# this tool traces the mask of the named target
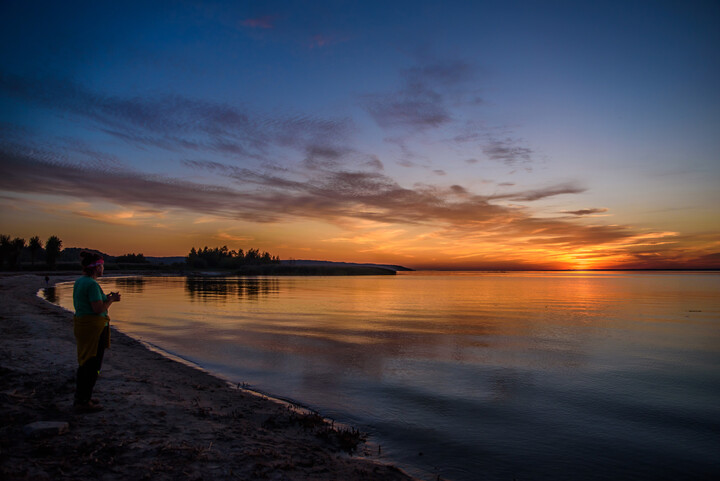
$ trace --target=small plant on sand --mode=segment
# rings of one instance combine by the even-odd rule
[[[337,429],[329,428],[317,434],[319,438],[325,439],[336,445],[340,450],[351,454],[357,450],[358,446],[367,440],[367,435],[354,428],[345,428]]]

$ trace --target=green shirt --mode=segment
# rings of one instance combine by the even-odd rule
[[[73,295],[73,302],[76,316],[92,315],[96,315],[93,309],[91,303],[97,301],[107,301],[107,297],[103,292],[96,280],[89,276],[83,276],[74,282]],[[108,317],[107,310],[99,315]]]

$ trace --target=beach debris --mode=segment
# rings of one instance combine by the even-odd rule
[[[67,422],[55,421],[38,421],[26,425],[22,428],[26,436],[34,437],[61,435],[69,431],[69,425]]]
[[[357,429],[353,428],[339,429],[327,429],[316,433],[317,437],[324,439],[336,445],[340,450],[350,454],[354,453],[361,444],[367,442],[367,434],[363,433]]]
[[[347,427],[347,428],[336,426],[334,420],[325,419],[318,413],[313,411],[307,412],[298,412],[290,411],[288,415],[272,415],[266,418],[262,424],[262,429],[275,430],[282,429],[291,426],[297,426],[308,432],[312,432],[318,438],[322,439],[334,446],[341,451],[351,454],[355,452],[359,446],[367,441],[367,435],[355,428]]]

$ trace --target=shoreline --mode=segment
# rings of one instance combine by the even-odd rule
[[[345,452],[363,436],[351,428],[338,428],[315,413],[237,387],[203,370],[169,358],[115,329],[94,394],[105,407],[103,412],[80,415],[73,413],[74,380],[77,363],[71,316],[65,310],[38,297],[36,292],[45,287],[44,274],[4,274],[0,276],[0,400],[0,477],[7,480],[101,478],[111,480],[137,479],[170,480],[230,479],[317,480],[414,480],[410,475],[387,463],[367,444],[360,442],[354,455]],[[28,425],[39,421],[60,423],[60,432],[28,432]],[[50,275],[50,284],[77,279],[78,275]]]

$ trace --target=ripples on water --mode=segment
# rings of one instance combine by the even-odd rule
[[[111,307],[112,322],[122,330],[232,380],[278,396],[292,398],[338,420],[351,423],[372,433],[387,455],[421,477],[463,480],[488,479],[715,479],[720,471],[720,275],[715,273],[551,273],[463,274],[413,273],[394,276],[367,277],[185,278],[103,278],[104,289],[122,291],[124,301]],[[71,285],[60,285],[51,294],[63,306],[72,308]]]

